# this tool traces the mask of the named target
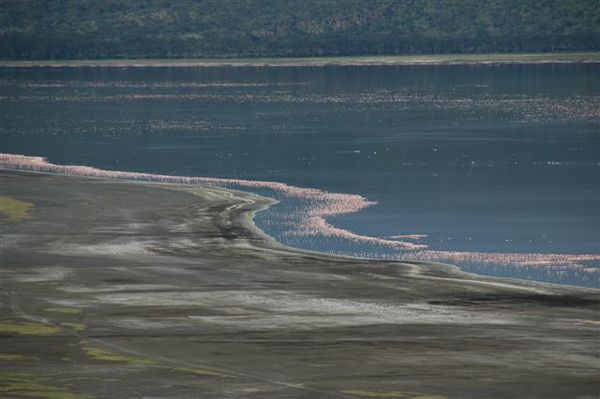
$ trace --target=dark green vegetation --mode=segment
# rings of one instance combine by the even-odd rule
[[[565,51],[600,51],[600,8],[597,0],[365,0],[177,0],[67,0],[63,1],[19,0],[0,0],[0,57],[4,59],[33,59],[130,58],[330,56],[386,54],[420,54]]]

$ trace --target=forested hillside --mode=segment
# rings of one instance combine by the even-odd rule
[[[202,57],[255,57],[341,55],[475,53],[506,52],[579,51],[600,51],[600,1],[595,0],[36,0],[0,0],[0,59],[60,59]]]

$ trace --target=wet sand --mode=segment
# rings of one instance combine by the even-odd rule
[[[252,213],[269,205],[268,199],[220,188],[102,180],[0,170],[0,185],[3,197],[0,350],[0,394],[6,397],[79,398],[490,398],[595,398],[600,394],[599,375],[600,290],[471,276],[444,265],[374,261],[329,256],[285,248],[260,232],[251,221]]]

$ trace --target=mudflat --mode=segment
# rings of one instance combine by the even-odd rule
[[[285,248],[260,232],[251,221],[253,213],[269,205],[269,199],[220,188],[102,180],[0,170],[2,226],[0,356],[0,392],[3,397],[68,398],[474,398],[594,398],[600,395],[598,345],[600,326],[600,290],[467,275],[450,266],[426,263],[374,261],[330,256]]]

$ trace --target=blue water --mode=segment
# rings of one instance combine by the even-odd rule
[[[436,260],[454,262],[467,271],[558,283],[600,287],[597,259],[529,265],[478,260],[486,254],[535,254],[600,255],[600,64],[547,64],[543,65],[314,67],[282,68],[225,67],[203,68],[0,68],[0,114],[1,152],[45,156],[53,163],[94,166],[105,169],[192,176],[208,176],[284,182],[291,185],[359,195],[378,204],[356,212],[328,219],[334,226],[362,235],[383,238],[414,233],[427,237],[410,241],[427,246],[429,250],[479,254],[467,261],[454,258]],[[274,192],[261,192],[281,198],[282,202],[256,217],[257,225],[280,241],[297,247],[342,254],[401,259],[415,255],[387,247],[334,237],[290,235],[284,216],[298,210],[298,202]]]

